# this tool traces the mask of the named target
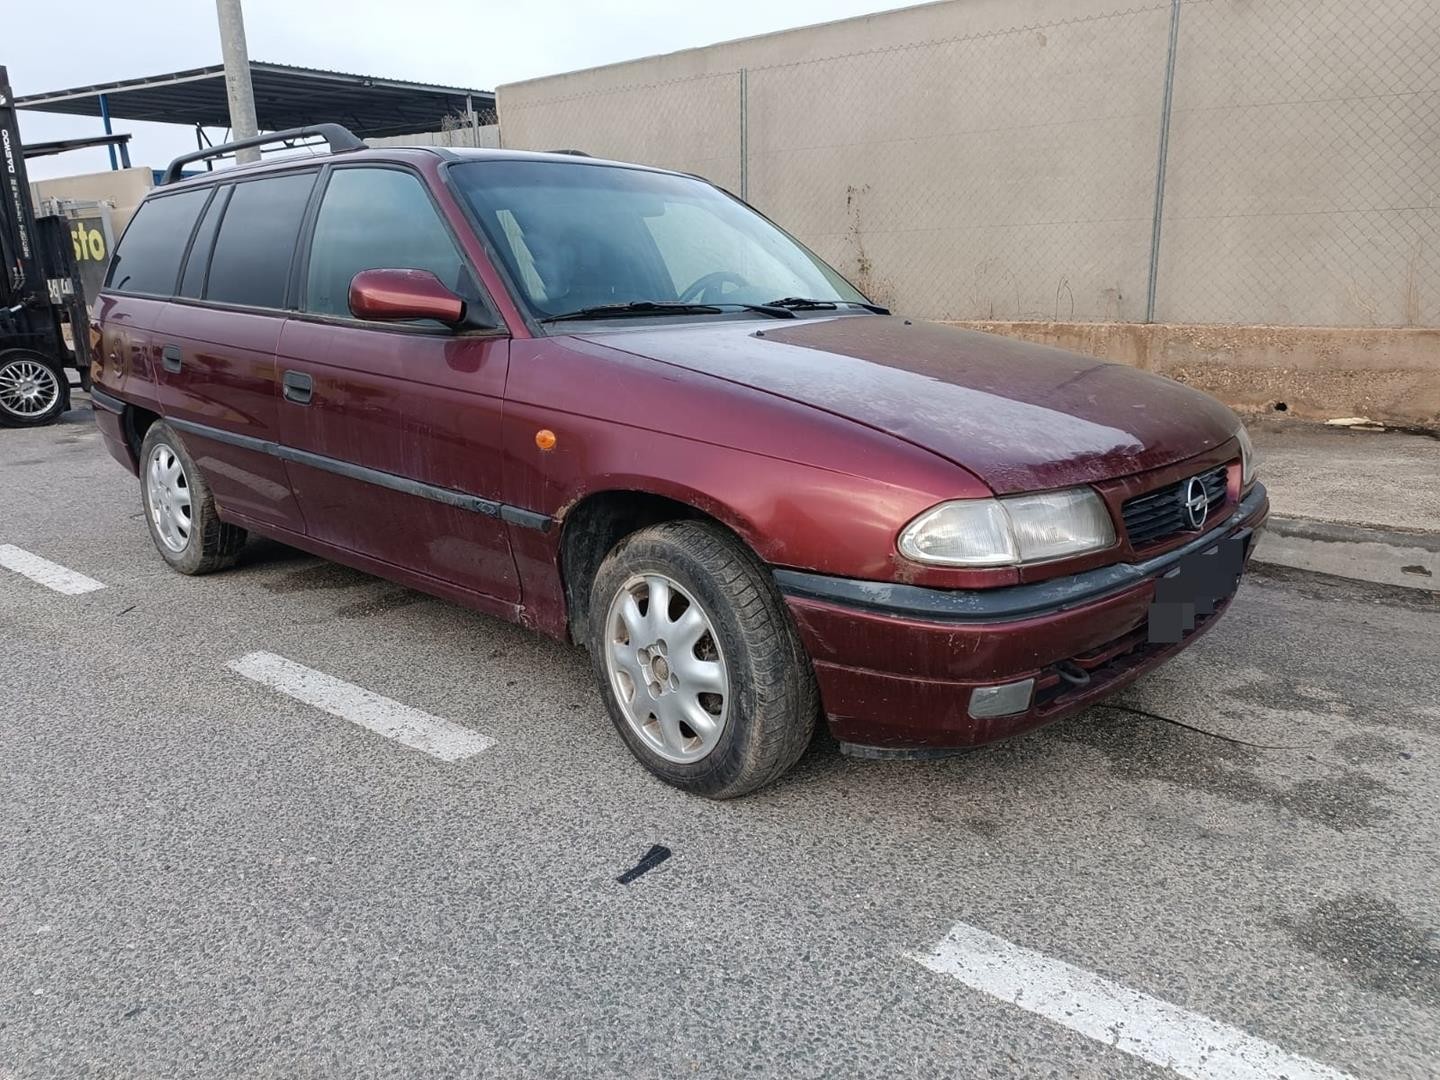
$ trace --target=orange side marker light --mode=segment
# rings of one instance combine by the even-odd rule
[[[548,429],[540,429],[535,436],[535,442],[538,448],[543,451],[548,451],[554,448],[557,442],[557,438],[554,432]]]

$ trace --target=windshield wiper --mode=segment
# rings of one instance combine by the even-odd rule
[[[649,315],[684,314],[723,314],[723,308],[714,305],[691,303],[651,301],[635,301],[633,302],[591,306],[542,318],[539,322],[546,323],[561,321],[632,317],[641,317]]]
[[[778,306],[728,302],[713,304],[645,300],[625,303],[592,306],[550,316],[540,319],[541,324],[562,321],[652,316],[659,315],[699,315],[722,314],[728,309],[739,309],[757,312],[776,318],[795,318],[793,311]]]
[[[889,310],[883,306],[861,301],[832,301],[798,297],[787,297],[770,301],[764,306],[795,310],[836,310],[841,303],[853,306],[857,306],[877,314],[890,314]]]

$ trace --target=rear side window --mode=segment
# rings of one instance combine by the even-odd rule
[[[419,179],[410,173],[393,169],[341,168],[331,173],[315,224],[308,268],[305,308],[310,312],[349,316],[348,293],[352,278],[362,270],[384,268],[428,270],[447,287],[470,299],[476,291],[455,244]]]
[[[316,174],[312,172],[279,176],[236,184],[217,233],[211,257],[204,299],[229,304],[274,308],[284,307],[290,269],[299,230]]]
[[[209,194],[208,188],[148,199],[137,210],[112,260],[106,279],[106,287],[115,291],[170,297],[174,293],[182,259],[193,228]]]
[[[231,189],[227,186],[219,189],[203,214],[188,256],[178,292],[181,297],[201,298],[213,242]]]

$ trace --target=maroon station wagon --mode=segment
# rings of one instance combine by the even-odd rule
[[[718,187],[688,175],[568,154],[366,147],[346,130],[328,125],[283,135],[324,134],[333,152],[178,178],[181,158],[141,206],[119,245],[95,309],[95,415],[110,452],[140,479],[145,516],[161,557],[187,575],[225,568],[252,532],[585,646],[615,726],[635,756],[665,782],[715,798],[737,796],[779,777],[802,753],[821,714],[844,749],[866,757],[983,745],[1058,719],[1125,686],[1210,628],[1231,599],[1269,504],[1243,427],[1228,407],[1171,380],[1049,348],[890,315],[780,228]]]

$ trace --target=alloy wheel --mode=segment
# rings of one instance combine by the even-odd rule
[[[190,542],[193,526],[191,490],[181,460],[173,448],[164,443],[159,443],[152,449],[147,466],[146,496],[153,524],[162,543],[173,552],[182,552]]]
[[[725,728],[731,694],[728,669],[711,619],[692,594],[669,576],[647,572],[628,579],[612,600],[605,623],[604,660],[611,685],[628,725],[654,753],[674,763],[693,763],[713,752]]]
[[[62,391],[56,373],[46,364],[27,358],[19,358],[0,365],[0,408],[14,416],[26,419],[41,416],[54,407]]]

